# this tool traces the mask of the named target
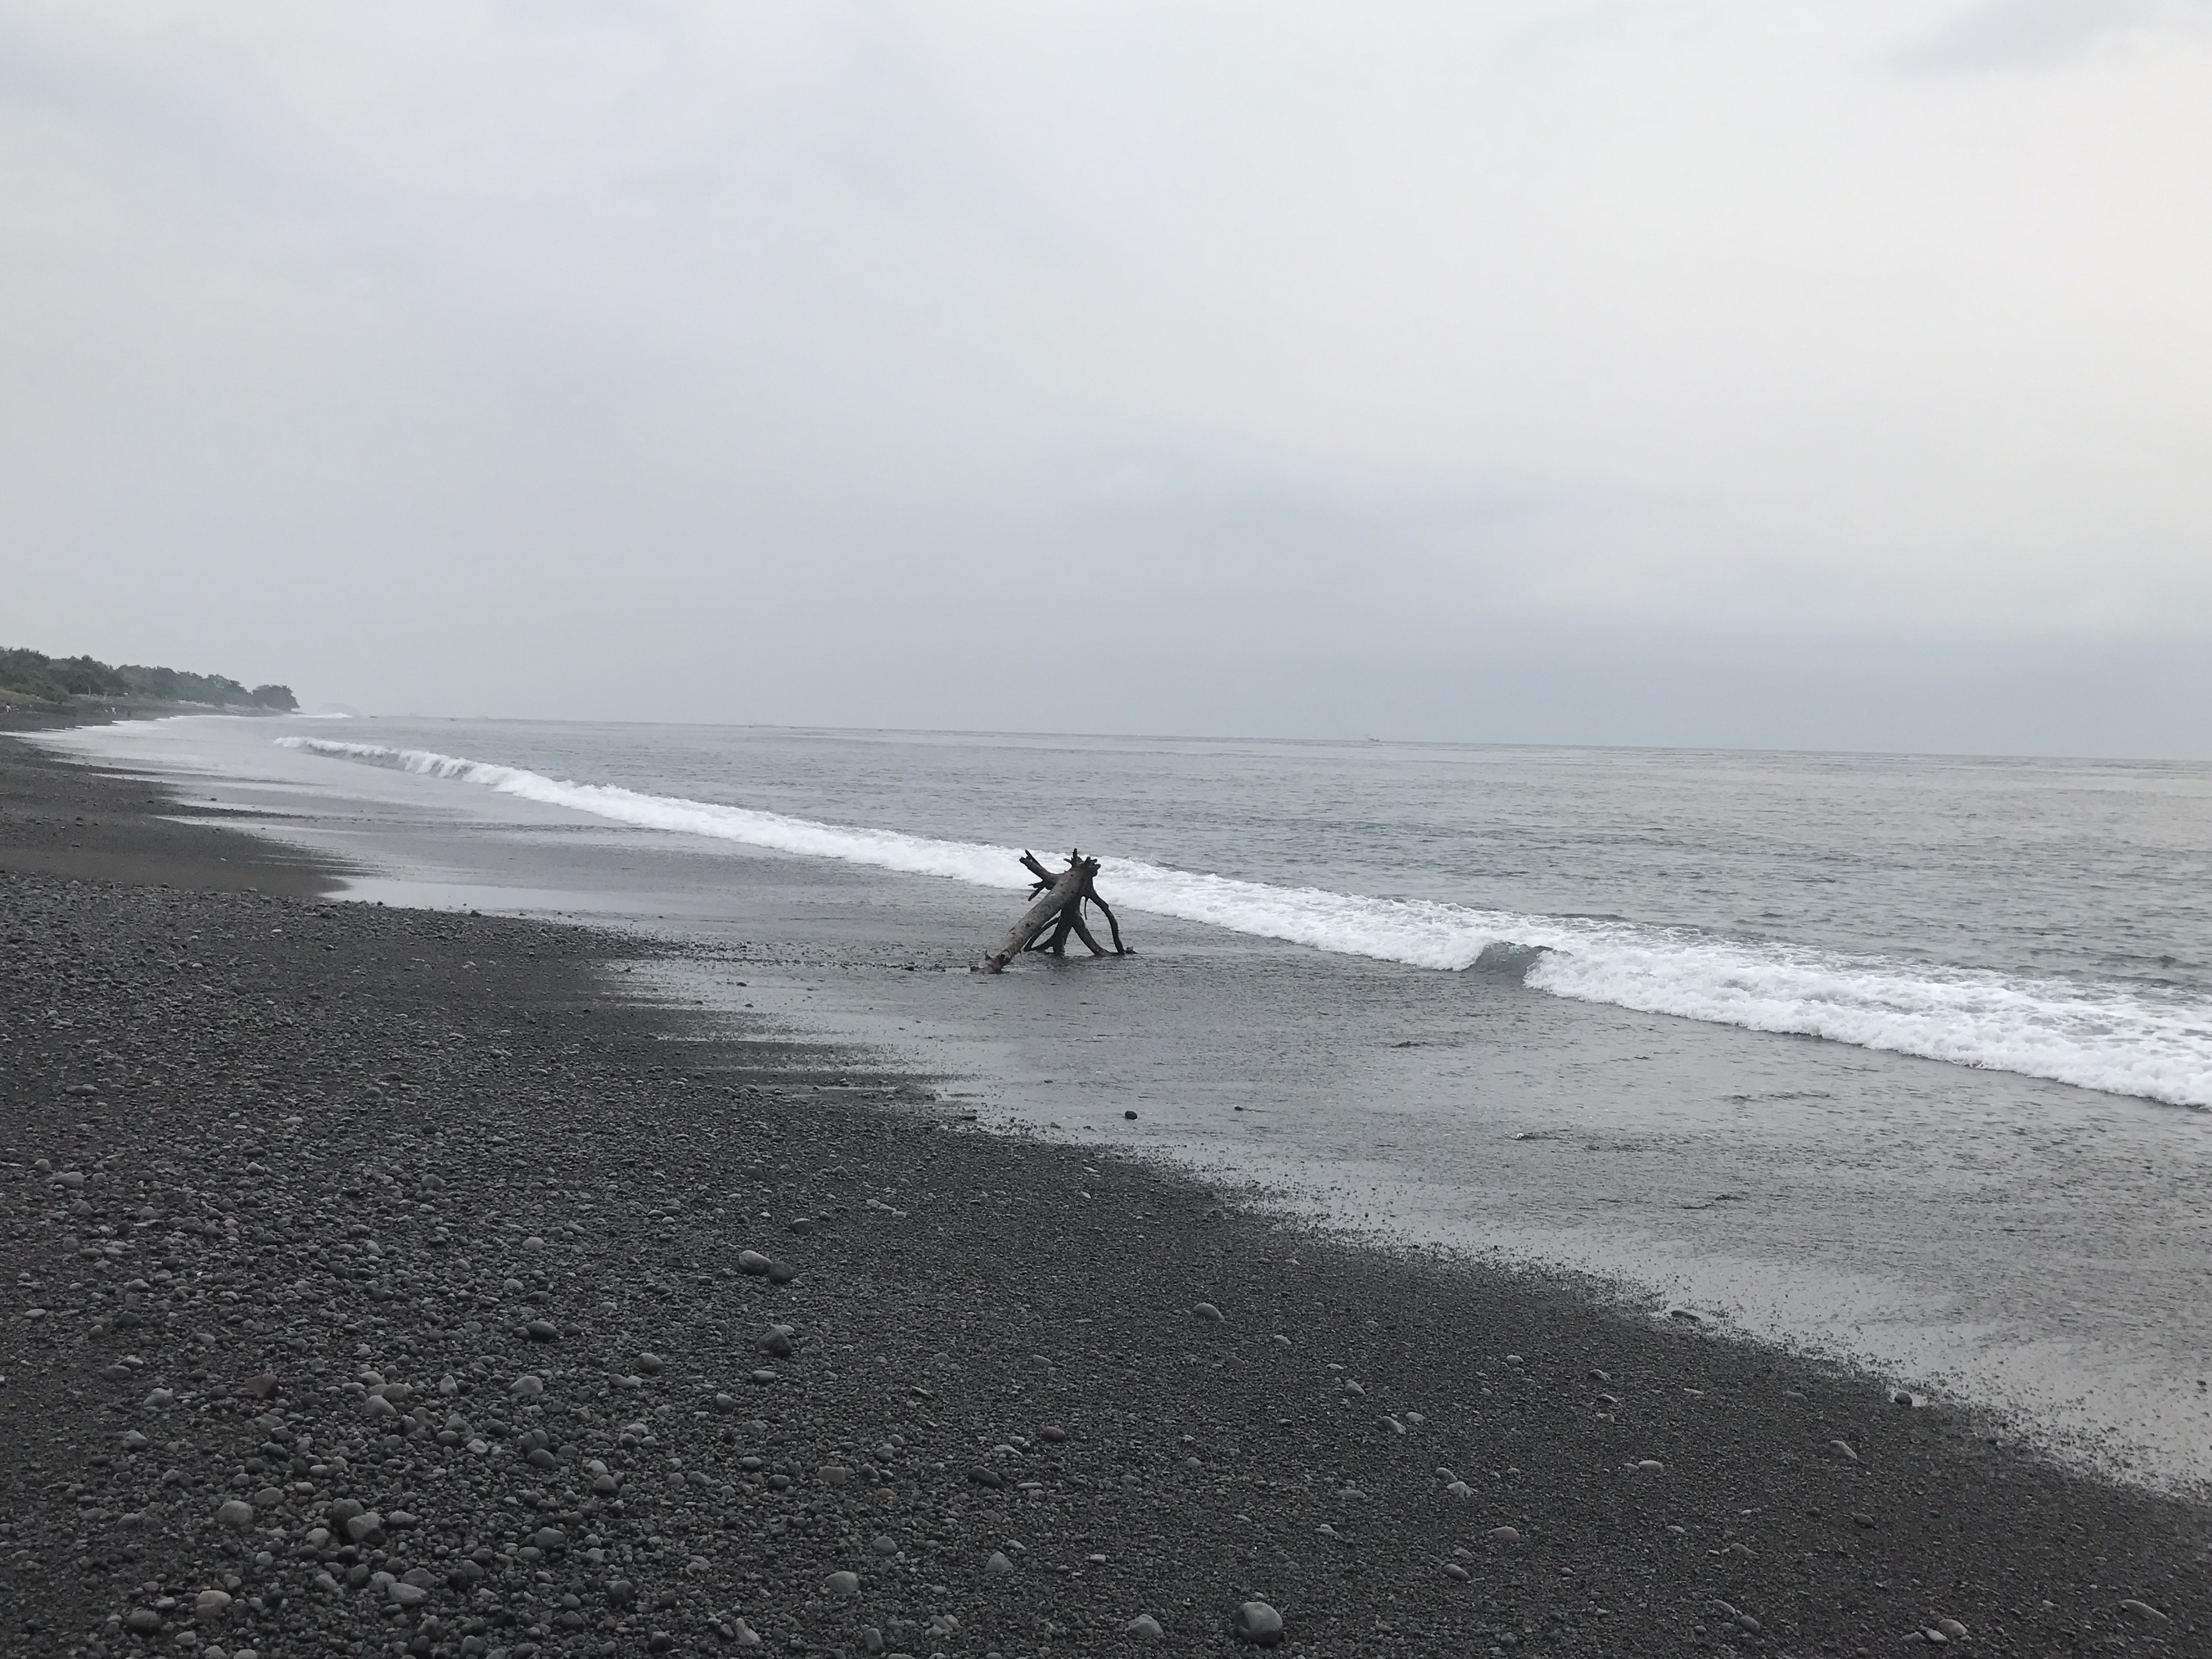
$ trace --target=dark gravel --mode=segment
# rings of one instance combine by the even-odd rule
[[[328,903],[324,873],[225,832],[148,818],[156,792],[0,744],[0,1565],[6,1653],[394,1654],[874,1653],[961,1656],[1231,1650],[1241,1623],[1304,1654],[1889,1653],[1909,1643],[2002,1653],[2208,1651],[2205,1511],[2051,1470],[1945,1410],[1898,1408],[1876,1382],[1595,1305],[1569,1285],[1371,1252],[1291,1231],[1174,1175],[939,1121],[924,1089],[819,1089],[822,1054],[707,1031],[618,1000],[601,964],[645,947],[578,929]]]

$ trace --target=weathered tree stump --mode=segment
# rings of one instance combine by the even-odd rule
[[[1023,952],[1032,950],[1062,956],[1070,933],[1080,939],[1095,956],[1134,954],[1123,944],[1114,913],[1092,884],[1100,867],[1098,860],[1083,857],[1079,849],[1071,851],[1068,868],[1054,873],[1026,849],[1019,861],[1037,878],[1030,890],[1033,901],[996,948],[979,962],[972,971],[996,974]],[[1095,904],[1107,919],[1114,945],[1110,952],[1098,943],[1085,923],[1084,907]]]

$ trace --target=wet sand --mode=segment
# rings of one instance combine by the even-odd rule
[[[1,1203],[12,1299],[0,1330],[9,1650],[572,1654],[779,1650],[1020,1655],[1143,1650],[1146,1614],[1171,1653],[1224,1650],[1240,1602],[1271,1602],[1298,1652],[1878,1652],[1956,1620],[1978,1651],[2200,1651],[2212,1626],[2203,1510],[2049,1468],[1948,1410],[1896,1406],[1876,1380],[1601,1305],[1572,1283],[1358,1247],[1302,1230],[1139,1158],[972,1128],[914,1080],[621,994],[639,939],[519,921],[326,902],[335,872],[228,830],[149,817],[161,793],[0,743]],[[792,1275],[748,1273],[750,1249]]]

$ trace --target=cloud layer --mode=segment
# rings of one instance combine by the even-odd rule
[[[2211,751],[2212,535],[2212,9],[2202,4],[1635,4],[717,7],[702,3],[70,4],[0,3],[0,518],[21,642],[289,679],[312,698],[421,711],[1542,738]]]

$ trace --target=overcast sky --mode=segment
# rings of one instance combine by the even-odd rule
[[[2212,0],[1458,0],[1458,3],[744,4],[720,0],[0,2],[0,642],[288,681],[310,702],[384,712],[1471,738],[2212,755]]]

